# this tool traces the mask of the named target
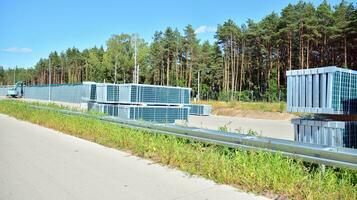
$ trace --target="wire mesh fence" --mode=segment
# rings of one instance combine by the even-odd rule
[[[10,86],[0,86],[0,96],[7,96],[7,94],[9,89],[14,88]]]
[[[47,85],[29,86],[25,86],[24,89],[24,98],[32,99],[45,100],[73,103],[79,103],[83,102],[83,97],[85,94],[84,88],[82,84],[62,84],[60,85],[51,85],[50,87]]]

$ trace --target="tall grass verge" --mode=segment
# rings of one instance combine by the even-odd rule
[[[308,165],[300,161],[282,157],[281,155],[261,152],[251,152],[238,149],[232,149],[178,138],[130,128],[123,127],[110,123],[78,116],[69,116],[54,111],[38,110],[31,108],[28,103],[4,100],[0,102],[0,112],[22,120],[28,121],[110,147],[128,151],[135,155],[151,159],[157,162],[180,169],[189,173],[205,177],[220,183],[229,184],[244,190],[269,195],[292,199],[357,199],[357,170],[327,168],[323,170],[318,165]]]

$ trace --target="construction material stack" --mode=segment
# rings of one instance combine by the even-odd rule
[[[55,84],[33,85],[21,87],[0,87],[0,96],[6,96],[10,90],[14,92],[15,96],[21,96],[27,99],[39,100],[53,102],[61,102],[75,104],[80,104],[82,108],[87,108],[87,109],[105,113],[112,116],[128,119],[142,120],[159,123],[173,123],[177,120],[188,120],[188,115],[196,115],[205,116],[210,115],[212,106],[200,104],[191,104],[190,100],[191,88],[161,86],[141,84],[117,84],[107,83],[85,82],[80,84]]]
[[[108,114],[108,115],[125,119],[130,119],[141,120],[158,123],[175,123],[175,120],[188,120],[189,108],[185,105],[190,103],[190,96],[191,88],[161,86],[141,84],[114,84],[102,83],[98,84],[92,83],[84,83],[86,93],[85,97],[88,101],[88,109]]]
[[[293,112],[310,113],[310,116],[291,120],[294,125],[295,141],[307,143],[320,144],[331,146],[342,147],[357,148],[357,71],[339,68],[334,66],[319,68],[287,71],[287,112]]]

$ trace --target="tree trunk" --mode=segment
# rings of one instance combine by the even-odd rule
[[[258,67],[257,72],[258,70],[257,77],[257,86],[261,87],[259,86],[261,86],[260,81],[260,73],[259,60],[257,56],[256,61]]]
[[[85,63],[86,61],[85,72],[85,80],[88,81],[88,75],[89,77],[88,72],[88,62],[86,58]]]
[[[194,59],[193,51],[192,46],[190,51],[191,53],[190,59],[191,58],[190,66],[189,71],[189,82],[188,87],[191,88],[192,80],[192,70]]]
[[[235,84],[234,91],[235,93],[238,89],[239,85],[238,86],[239,80],[239,72],[240,74],[239,69],[240,58],[239,51],[236,55],[236,60],[235,67],[236,65],[236,70],[235,75],[236,73],[235,80]]]
[[[234,67],[234,56],[233,43],[232,32],[230,35],[230,56],[231,72],[231,100],[233,100],[233,96],[234,84],[234,78],[235,74]]]
[[[223,77],[223,87],[224,91],[227,91],[226,82],[227,84],[227,60],[226,56],[224,56],[223,61],[224,66]]]
[[[306,56],[306,68],[309,69],[309,40],[307,40],[307,49],[306,53],[307,51]]]
[[[242,45],[242,49],[241,58],[241,62],[240,77],[239,92],[240,92],[239,99],[240,102],[240,98],[242,90],[242,85],[243,81],[242,83],[244,68],[243,70],[244,66],[244,44],[245,46],[244,42],[243,40]]]
[[[67,83],[66,81],[67,84],[70,83],[70,69],[68,67],[67,72]]]
[[[304,69],[304,57],[303,44],[303,40],[301,34],[300,35],[300,61],[301,69]]]
[[[269,68],[267,80],[268,85],[269,84],[270,74],[271,76],[271,71],[273,67],[272,54],[272,49],[270,46],[269,51],[269,64],[270,62]]]
[[[164,85],[164,73],[165,75],[164,70],[164,66],[163,59],[164,61],[164,56],[162,55],[161,63],[160,76],[160,85]]]
[[[280,54],[279,49],[278,47],[277,53],[278,57],[277,62],[277,84],[278,96],[279,94],[278,98],[279,102],[281,97],[280,92]]]
[[[177,63],[177,59],[179,59],[178,56],[179,58],[178,53],[178,49],[176,45],[176,49],[174,62],[175,64],[174,63],[175,67],[176,82],[176,86],[178,86],[179,82],[179,75]]]
[[[45,79],[45,73],[43,69],[41,77],[41,84],[44,84],[45,82],[44,77]]]
[[[320,65],[322,66],[326,65],[326,52],[325,52],[327,40],[326,34],[324,34],[324,36],[322,48],[322,52],[320,61]]]
[[[167,58],[167,62],[166,77],[166,85],[169,86],[169,82],[170,84],[169,80],[170,81],[169,79],[171,77],[169,77],[170,63],[170,59],[169,54]]]
[[[185,74],[186,86],[188,86],[188,75],[189,77],[188,73],[189,75],[189,69],[188,71],[189,67],[189,59],[188,58],[189,52],[188,51],[190,50],[187,50],[186,53],[186,63]]]
[[[344,67],[347,67],[347,39],[345,34],[344,37]]]
[[[62,63],[61,69],[60,80],[61,84],[63,84],[63,78],[64,70],[64,66]]]
[[[292,41],[291,34],[290,32],[289,39],[289,70],[292,70]]]
[[[180,79],[183,80],[184,78],[183,65],[181,58],[179,58],[180,60],[180,70],[179,68]]]

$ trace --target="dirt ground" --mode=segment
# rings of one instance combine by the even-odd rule
[[[241,110],[229,108],[222,108],[216,109],[218,108],[213,108],[212,113],[215,115],[225,116],[234,117],[260,119],[279,120],[290,120],[297,117],[296,115],[290,113],[270,112],[261,111],[253,110]]]

